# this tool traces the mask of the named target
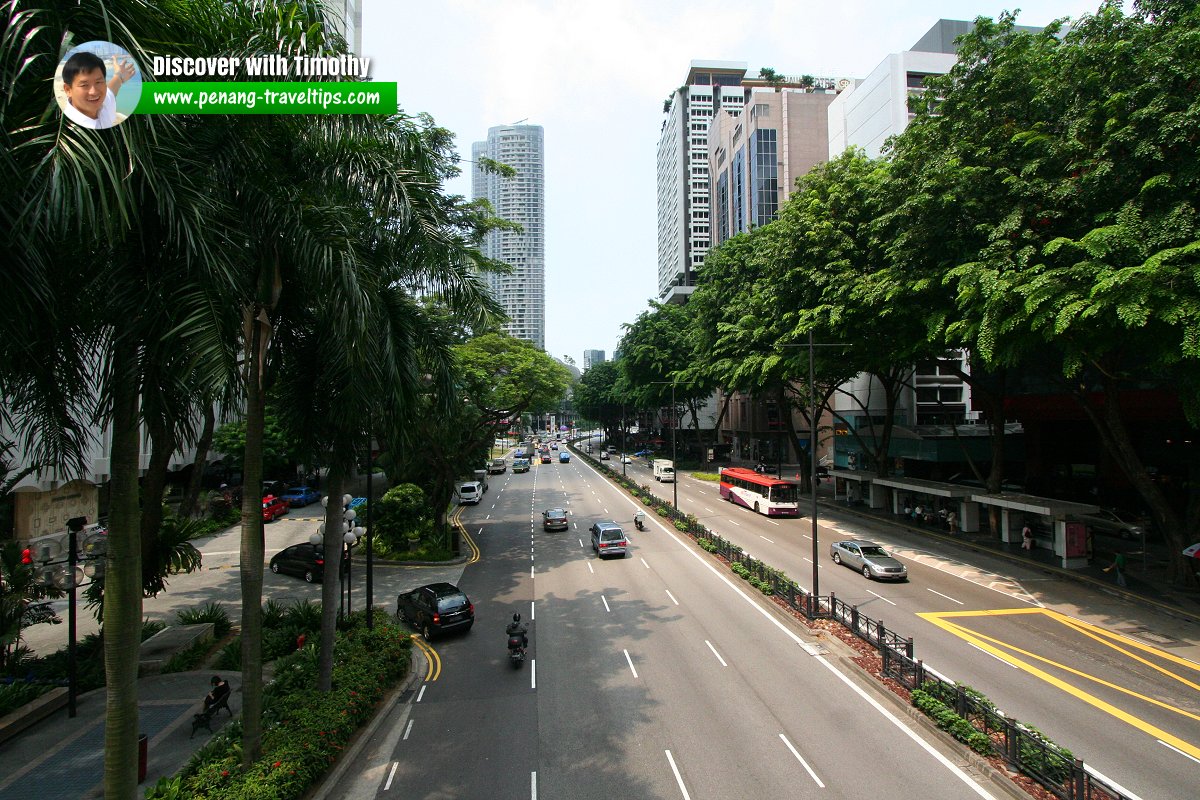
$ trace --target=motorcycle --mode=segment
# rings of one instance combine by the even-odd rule
[[[640,516],[636,516],[634,519],[635,526],[639,532],[645,530],[645,525],[644,518]]]
[[[514,668],[519,667],[525,659],[526,651],[524,643],[524,637],[519,633],[510,633],[508,636],[508,649],[510,661]]]
[[[61,624],[63,620],[54,610],[51,602],[35,602],[27,605],[22,613],[21,624],[23,628],[38,624],[49,622],[53,624]]]

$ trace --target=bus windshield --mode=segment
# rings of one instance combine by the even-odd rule
[[[794,484],[779,484],[770,487],[769,500],[776,503],[796,503],[798,500],[797,486]]]

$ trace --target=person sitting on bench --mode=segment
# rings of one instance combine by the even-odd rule
[[[204,697],[204,713],[207,715],[223,706],[228,709],[227,701],[231,691],[229,684],[218,675],[214,675],[210,682],[213,689]]]

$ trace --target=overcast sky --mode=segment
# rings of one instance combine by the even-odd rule
[[[767,65],[784,74],[863,78],[888,54],[909,49],[939,18],[972,19],[1019,7],[1019,24],[1043,25],[1056,18],[1094,12],[1100,0],[907,0],[843,0],[837,4],[800,0],[363,0],[363,53],[372,58],[372,80],[397,82],[401,107],[408,113],[426,112],[455,135],[458,152],[468,159],[472,142],[485,139],[488,127],[524,121],[544,126],[546,169],[546,344],[549,354],[582,363],[583,349],[603,349],[610,360],[626,325],[647,309],[657,290],[656,180],[655,159],[664,99],[685,80],[691,59],[745,61],[751,71]],[[447,187],[451,193],[471,195],[466,174]]]

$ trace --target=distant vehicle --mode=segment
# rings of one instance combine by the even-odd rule
[[[1115,534],[1122,539],[1140,539],[1144,533],[1149,534],[1149,527],[1146,520],[1132,513],[1117,510],[1102,509],[1092,514],[1075,515],[1074,519],[1084,523],[1095,532]]]
[[[558,450],[559,446],[557,441],[554,441],[550,443],[550,448],[553,450]]]
[[[611,453],[615,453],[617,449],[614,445],[609,445],[606,447],[606,451],[611,454]]]
[[[541,463],[545,464],[547,463],[551,463],[551,457],[549,452],[543,452],[540,457]]]
[[[480,485],[477,481],[471,481],[461,485],[459,489],[459,500],[460,504],[478,504],[482,498],[483,491]]]
[[[398,595],[396,616],[415,627],[427,641],[436,635],[457,630],[465,632],[470,630],[474,621],[474,607],[468,596],[455,585],[445,582],[440,582],[427,585]]]
[[[560,508],[554,508],[543,511],[543,527],[544,531],[559,530],[564,530],[568,529],[569,525],[566,511]]]
[[[659,459],[654,461],[653,472],[655,480],[661,482],[675,482],[675,472],[672,460]]]
[[[611,556],[625,557],[627,550],[628,542],[620,526],[611,521],[600,521],[593,524],[590,529],[592,548],[601,559]]]
[[[486,493],[488,489],[488,481],[489,471],[486,469],[478,469],[473,472],[474,481],[480,484],[481,492]]]
[[[753,470],[742,468],[725,468],[720,470],[720,494],[723,499],[769,516],[784,516],[799,517],[797,485],[793,483],[757,473]]]
[[[632,459],[627,455],[622,455],[621,459],[621,463],[626,464],[632,464]]]
[[[600,459],[603,460],[609,460],[610,456],[609,452],[605,450],[606,451],[601,451],[600,455]]]
[[[564,450],[559,452],[559,463],[570,463],[570,453]]]
[[[530,468],[530,461],[525,458],[515,458],[513,464],[513,473],[520,473],[529,472]]]
[[[262,517],[264,522],[269,522],[273,521],[279,517],[287,514],[290,507],[288,503],[281,497],[277,497],[273,495],[269,495],[262,498]]]
[[[643,449],[634,453],[633,455],[643,457],[647,457],[652,456],[655,451],[648,449]]]
[[[907,570],[903,563],[891,556],[879,545],[871,541],[859,540],[848,540],[831,543],[831,557],[834,562],[862,572],[863,576],[868,579],[889,580],[907,580]]]
[[[269,568],[272,573],[298,576],[310,583],[322,583],[324,572],[324,556],[323,549],[307,542],[292,545],[277,553],[270,559]]]
[[[301,507],[306,506],[321,499],[321,494],[319,491],[306,486],[299,486],[288,490],[282,497],[288,503],[290,507]]]
[[[503,458],[493,458],[490,463],[487,470],[489,474],[504,474],[507,470],[507,461]]]

